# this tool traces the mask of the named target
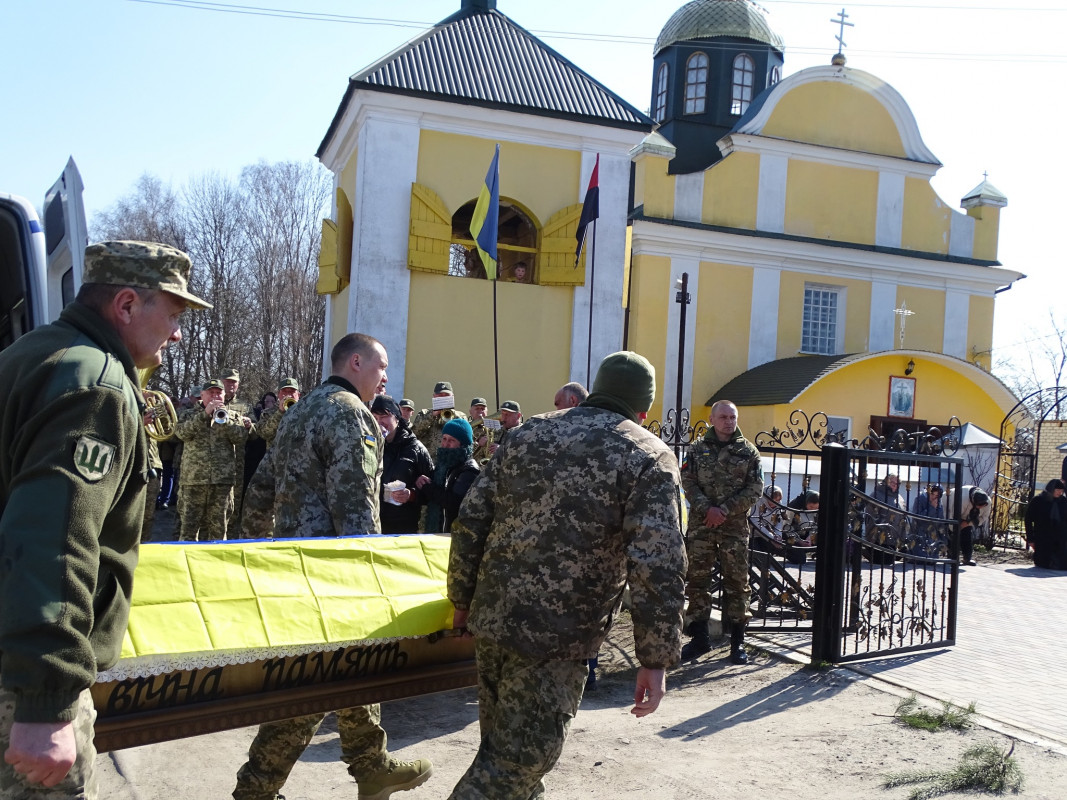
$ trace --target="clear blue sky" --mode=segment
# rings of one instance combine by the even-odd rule
[[[3,0],[0,50],[9,69],[0,96],[0,190],[26,196],[37,205],[72,154],[85,181],[88,217],[112,204],[146,171],[178,186],[197,174],[215,172],[234,177],[248,163],[312,158],[342,97],[349,76],[459,8],[460,0],[222,0],[212,3],[189,0]],[[942,199],[952,207],[982,180],[982,173],[1010,199],[1001,219],[1000,261],[1030,276],[999,298],[995,342],[1001,356],[1017,353],[1055,306],[1063,319],[1063,257],[1058,191],[1067,171],[1060,130],[1067,61],[1061,47],[1067,30],[1067,1],[1010,0],[931,0],[931,4],[866,0],[843,5],[856,27],[845,30],[849,65],[875,74],[896,88],[913,110],[926,143],[945,165],[933,182]],[[652,44],[658,31],[683,0],[498,0],[498,8],[642,110],[649,106]],[[766,0],[770,24],[786,41],[785,74],[830,61],[838,29],[832,22],[843,3]]]

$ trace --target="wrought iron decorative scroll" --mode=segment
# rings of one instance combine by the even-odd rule
[[[924,431],[909,432],[902,429],[897,429],[888,435],[878,435],[873,429],[869,429],[869,434],[863,440],[853,440],[853,448],[876,451],[917,454],[952,457],[960,448],[960,435],[961,421],[953,415],[945,431],[935,425]]]
[[[683,407],[680,411],[672,408],[667,411],[665,419],[661,422],[657,420],[650,420],[644,427],[659,438],[670,447],[677,449],[687,447],[705,436],[708,430],[708,423],[703,420],[698,420],[695,425],[690,425],[690,414],[689,409]]]
[[[802,409],[795,409],[790,413],[788,425],[784,430],[774,427],[769,431],[760,431],[755,437],[753,441],[758,448],[800,449],[806,445],[806,449],[818,449],[830,442],[844,443],[843,438],[833,432],[827,416],[824,412],[816,412],[809,417]]]

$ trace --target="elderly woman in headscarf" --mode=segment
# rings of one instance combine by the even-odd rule
[[[450,532],[453,520],[457,517],[461,503],[471,485],[480,472],[480,466],[473,456],[473,431],[467,419],[457,418],[446,423],[442,429],[442,441],[437,453],[436,464],[432,480],[426,476],[419,476],[416,481],[421,498],[427,503],[425,532]]]
[[[1035,567],[1067,570],[1067,499],[1064,495],[1065,485],[1061,479],[1054,479],[1048,482],[1044,490],[1037,494],[1028,505],[1025,517],[1025,525],[1027,544],[1033,547]]]

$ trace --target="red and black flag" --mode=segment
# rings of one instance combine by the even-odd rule
[[[599,162],[599,154],[597,154],[595,164],[590,179],[576,233],[577,242],[575,267],[577,267],[585,240],[587,226],[599,218],[599,184],[598,180]]]

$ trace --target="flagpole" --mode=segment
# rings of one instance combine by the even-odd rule
[[[495,390],[495,408],[500,409],[499,374],[498,341],[498,324],[497,301],[497,277],[492,280],[493,288],[493,340],[494,362]]]
[[[596,218],[592,223],[591,260],[589,290],[589,312],[587,344],[587,358],[586,387],[591,386],[591,349],[593,325],[593,319],[595,267]]]

